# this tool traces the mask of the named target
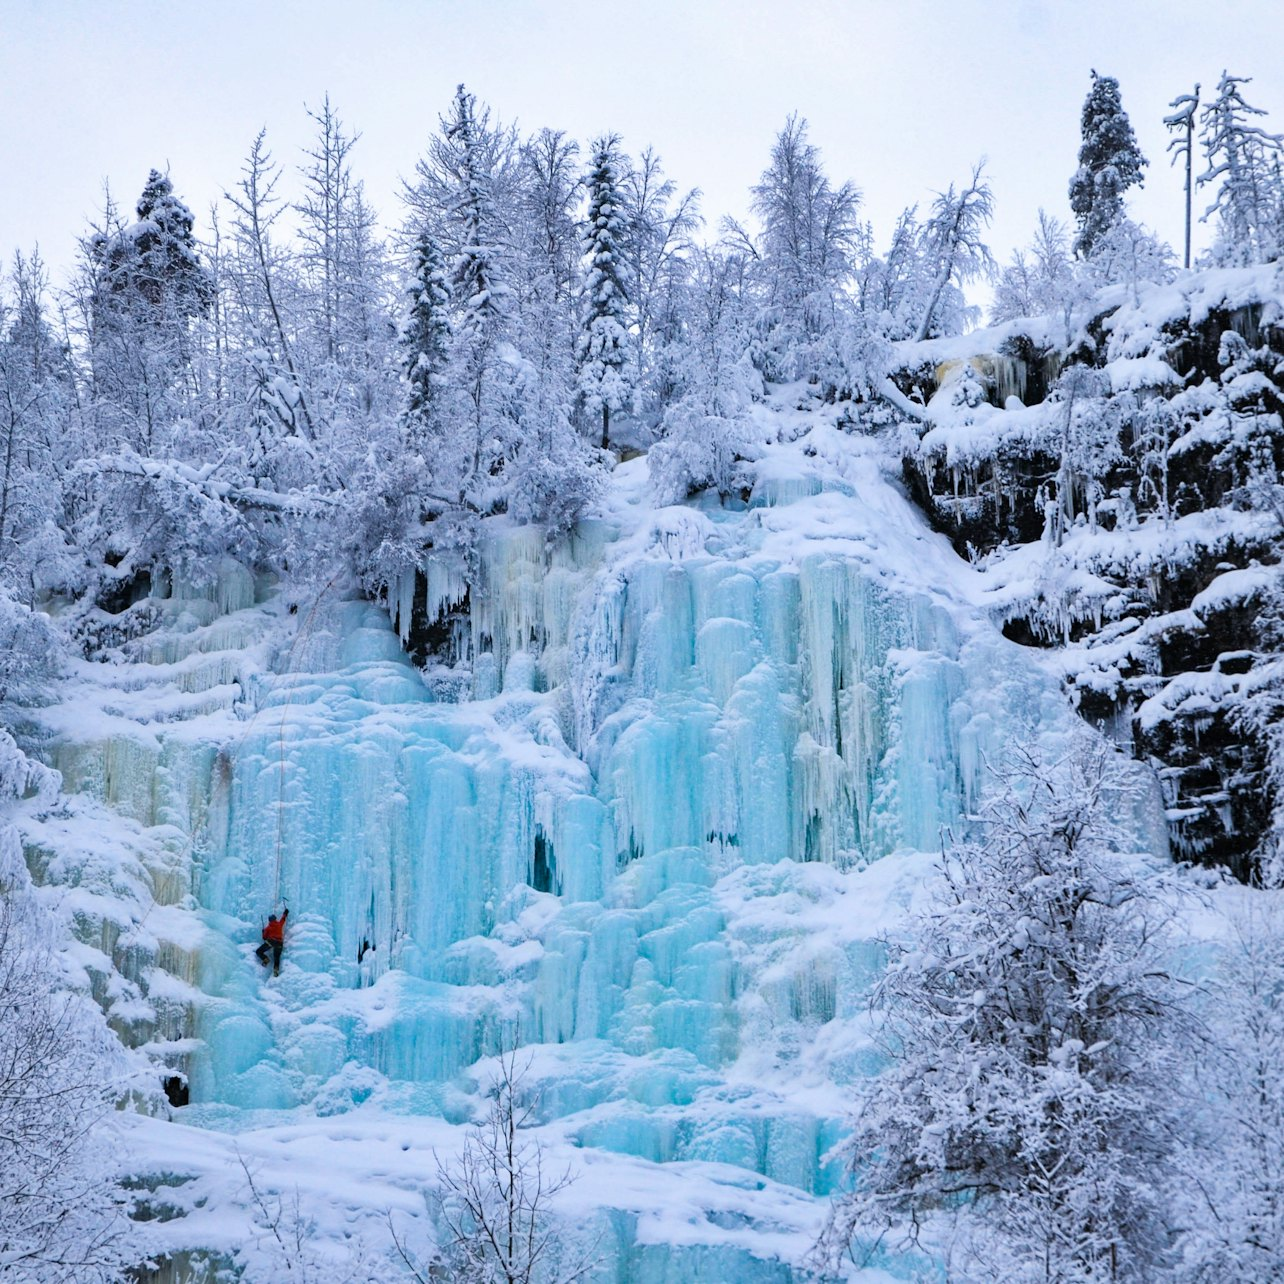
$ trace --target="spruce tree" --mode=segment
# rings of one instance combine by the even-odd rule
[[[98,238],[94,246],[101,266],[99,304],[108,307],[108,301],[133,313],[136,318],[174,326],[206,311],[213,296],[213,280],[201,261],[193,232],[194,218],[190,210],[174,193],[170,178],[152,169],[136,206],[137,222],[121,230],[117,235]]]
[[[0,577],[9,570],[21,577],[38,560],[43,574],[54,572],[54,560],[41,543],[57,530],[61,488],[55,479],[64,471],[57,464],[58,443],[74,402],[73,368],[68,348],[57,339],[46,317],[47,277],[38,253],[27,256],[15,254],[11,279],[12,305],[0,292]]]
[[[1094,69],[1092,87],[1084,103],[1081,119],[1082,143],[1079,154],[1079,167],[1069,184],[1069,201],[1080,227],[1074,250],[1082,257],[1089,257],[1098,240],[1123,217],[1123,194],[1130,187],[1143,184],[1142,168],[1148,163],[1141,153],[1129,120],[1122,107],[1118,81],[1112,77],[1098,76]]]
[[[415,267],[408,291],[408,309],[400,340],[407,396],[405,420],[412,435],[421,434],[427,427],[436,393],[449,353],[450,328],[448,314],[450,295],[444,258],[434,238],[426,230],[420,232],[415,245]]]
[[[601,448],[608,449],[611,412],[625,406],[630,391],[627,373],[629,336],[627,326],[628,291],[626,287],[623,245],[627,226],[620,183],[621,161],[618,136],[606,135],[595,142],[588,181],[589,207],[584,242],[585,279],[583,289],[585,308],[578,352],[580,363],[579,389],[589,412],[600,410],[602,422]]]
[[[490,114],[461,84],[430,148],[428,160],[418,168],[435,208],[425,212],[452,254],[449,286],[453,304],[449,366],[451,386],[464,396],[463,419],[451,426],[459,450],[448,471],[456,475],[460,500],[481,511],[502,505],[504,463],[516,449],[515,392],[509,336],[512,321],[511,244],[495,195],[495,179],[506,168],[512,147],[510,132],[490,126]]]
[[[191,417],[191,382],[185,376],[194,355],[191,324],[207,312],[216,294],[213,277],[201,260],[193,232],[193,214],[175,194],[168,177],[152,169],[136,207],[137,222],[122,225],[109,207],[105,225],[86,242],[91,330],[90,343],[95,382],[109,408],[98,422],[111,443],[127,442],[148,456],[168,449],[176,424]]]
[[[452,290],[461,310],[461,328],[474,333],[480,342],[487,342],[499,333],[506,315],[507,286],[493,185],[494,154],[497,141],[489,125],[489,110],[478,112],[475,97],[459,84],[449,116],[442,118],[442,134],[433,144],[435,165],[448,179],[450,207],[448,215],[459,242],[451,280]]]

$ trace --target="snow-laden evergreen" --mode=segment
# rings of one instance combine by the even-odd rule
[[[1118,80],[1109,76],[1100,76],[1093,70],[1092,87],[1084,103],[1081,119],[1082,143],[1079,154],[1079,166],[1069,184],[1069,204],[1079,223],[1076,251],[1085,257],[1090,255],[1099,241],[1123,216],[1123,196],[1127,189],[1143,182],[1142,170],[1148,163],[1137,144],[1131,124],[1122,106]]]
[[[583,321],[578,350],[580,391],[589,412],[601,415],[601,448],[609,448],[611,413],[620,411],[629,401],[629,385],[626,371],[629,364],[628,305],[630,292],[625,278],[624,237],[627,224],[619,178],[618,138],[609,135],[594,143],[590,174],[587,179],[588,205],[584,242]]]

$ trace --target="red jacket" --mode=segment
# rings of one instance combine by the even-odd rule
[[[280,917],[274,920],[270,919],[266,926],[262,930],[262,937],[264,941],[276,944],[283,944],[284,938],[285,922],[289,912],[287,907],[282,913]]]

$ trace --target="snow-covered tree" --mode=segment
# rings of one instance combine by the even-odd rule
[[[1270,133],[1252,121],[1266,112],[1247,104],[1239,89],[1251,79],[1222,73],[1215,98],[1202,108],[1200,142],[1207,165],[1196,181],[1201,188],[1217,182],[1216,196],[1201,218],[1218,215],[1219,237],[1213,256],[1220,263],[1271,262],[1284,252],[1284,192],[1281,182],[1280,162],[1284,152],[1284,136]]]
[[[1059,464],[1051,492],[1045,492],[1045,539],[1058,546],[1081,515],[1095,526],[1098,505],[1105,497],[1104,483],[1112,465],[1121,458],[1121,434],[1124,405],[1110,397],[1110,377],[1099,369],[1075,362],[1062,371],[1050,396],[1058,429],[1057,452]]]
[[[846,1151],[854,1186],[838,1198],[818,1250],[832,1264],[849,1249],[861,1261],[882,1241],[938,1248],[953,1216],[968,1246],[957,1280],[1022,1281],[1152,1280],[1168,1276],[1164,1186],[1173,1144],[1175,1030],[1182,1028],[1179,995],[1165,970],[1163,879],[1139,865],[1110,819],[1122,811],[1117,763],[1098,750],[1082,750],[1057,763],[1018,757],[981,815],[979,839],[944,851],[934,900],[888,946],[890,959],[873,1001],[887,1068],[862,1091]]]
[[[363,181],[356,180],[340,229],[337,281],[337,356],[326,368],[327,380],[323,392],[337,421],[347,425],[346,434],[360,448],[394,418],[400,399],[396,369],[397,295],[392,258],[378,228],[377,215],[366,199]]]
[[[752,455],[748,415],[754,393],[761,393],[761,378],[749,358],[748,320],[737,289],[740,265],[736,259],[717,250],[699,250],[694,256],[688,317],[689,328],[679,375],[682,394],[666,408],[661,426],[662,436],[647,455],[651,482],[661,502],[680,502],[697,489],[712,487],[725,496],[737,486],[736,462]]]
[[[569,529],[601,492],[605,471],[605,455],[578,432],[573,421],[574,399],[570,353],[557,344],[558,332],[553,326],[542,326],[526,335],[522,347],[528,356],[521,370],[517,410],[522,446],[508,467],[507,509],[517,521],[543,524],[552,535]]]
[[[1069,184],[1069,202],[1080,227],[1074,250],[1081,256],[1089,255],[1100,238],[1123,216],[1125,191],[1144,182],[1142,169],[1148,163],[1140,151],[1129,119],[1123,108],[1117,78],[1099,75],[1093,70],[1092,86],[1082,108],[1079,165]]]
[[[450,328],[449,311],[450,295],[444,258],[431,233],[423,229],[417,236],[414,247],[414,262],[407,292],[407,308],[399,339],[406,396],[404,416],[412,441],[431,432],[432,412],[439,396],[449,351]]]
[[[1140,305],[1142,285],[1149,283],[1164,284],[1172,280],[1175,269],[1175,256],[1170,246],[1149,229],[1127,217],[1121,217],[1099,236],[1087,258],[1085,275],[1088,282],[1096,286],[1112,284],[1126,285],[1131,290],[1134,304]]]
[[[83,244],[88,285],[85,291],[86,317],[101,440],[108,445],[123,445],[147,455],[170,451],[180,421],[191,421],[193,387],[191,378],[192,322],[207,311],[214,286],[195,244],[192,213],[175,195],[169,178],[153,169],[136,206],[136,222],[123,223],[109,203],[103,223]]]
[[[995,323],[1026,317],[1041,315],[1044,311],[1037,302],[1040,292],[1039,270],[1037,262],[1031,260],[1026,251],[1016,250],[1007,265],[1000,270],[996,283],[994,301],[991,317]]]
[[[138,205],[138,222],[124,225],[110,204],[102,227],[83,242],[86,257],[77,307],[83,309],[87,382],[78,385],[78,415],[86,427],[65,493],[75,496],[71,515],[88,579],[114,578],[156,565],[196,570],[213,548],[249,547],[254,537],[215,493],[219,483],[209,484],[211,470],[221,465],[237,475],[219,480],[233,486],[245,481],[240,441],[231,438],[219,397],[215,363],[207,359],[208,322],[215,284],[194,247],[191,213],[174,196],[168,179],[154,173]]]
[[[46,314],[47,279],[39,255],[15,255],[11,277],[12,299],[0,298],[0,576],[15,588],[22,579],[33,589],[38,574],[43,588],[59,586],[65,581],[62,547],[62,479],[67,461],[68,425],[75,420],[73,369],[67,347],[54,335]]]
[[[512,365],[516,425],[513,451],[506,466],[506,506],[516,520],[543,524],[552,532],[567,529],[600,491],[604,458],[579,432],[574,417],[580,397],[577,386],[577,345],[582,323],[579,271],[581,242],[574,214],[584,183],[577,160],[579,147],[561,132],[544,129],[525,143],[519,153],[514,201],[514,306],[509,333],[516,355]]]
[[[184,329],[188,319],[207,310],[212,294],[212,281],[200,257],[194,234],[194,215],[175,194],[169,177],[152,169],[136,206],[137,221],[122,228],[119,233],[95,237],[92,246],[99,270],[96,307],[108,312],[123,310],[133,314],[150,326]]]
[[[923,262],[921,252],[922,229],[917,216],[917,205],[903,211],[896,222],[886,256],[872,257],[859,269],[858,302],[866,317],[891,340],[901,340],[913,337],[922,308],[923,280]]]
[[[1153,512],[1165,526],[1169,526],[1174,515],[1174,497],[1172,493],[1172,447],[1178,435],[1180,420],[1172,399],[1155,395],[1144,400],[1131,417],[1133,440],[1131,453],[1136,463],[1138,478],[1136,497],[1138,508],[1145,512]]]
[[[944,192],[938,194],[922,232],[925,292],[915,338],[921,341],[937,331],[942,299],[948,287],[991,275],[994,268],[993,258],[983,237],[993,215],[993,198],[988,182],[983,179],[982,161],[973,170],[968,186],[957,192],[953,184]]]
[[[579,1252],[565,1243],[551,1214],[552,1199],[575,1180],[569,1172],[550,1170],[543,1147],[525,1134],[534,1121],[536,1100],[524,1083],[529,1066],[520,1064],[513,1050],[500,1055],[485,1118],[469,1130],[462,1151],[449,1162],[438,1159],[436,1200],[446,1243],[430,1264],[419,1259],[392,1222],[393,1239],[403,1262],[419,1284],[441,1277],[442,1271],[463,1284],[531,1284],[538,1279],[554,1284],[572,1284],[588,1275],[596,1265],[592,1250]]]
[[[453,459],[439,462],[437,484],[443,491],[457,495],[459,504],[481,513],[503,505],[503,468],[517,447],[512,335],[511,244],[495,187],[511,180],[514,146],[512,133],[491,124],[490,112],[460,85],[424,160],[417,165],[418,185],[406,195],[421,225],[435,234],[451,260],[449,282],[453,301],[452,336],[446,384],[453,394],[448,433],[455,446]]]
[[[295,260],[298,289],[289,309],[295,314],[295,354],[302,389],[319,422],[324,455],[335,477],[346,477],[394,413],[399,397],[393,367],[390,323],[394,309],[391,267],[362,183],[352,169],[351,154],[361,136],[346,129],[327,95],[319,109],[307,112],[316,129],[299,172],[302,183],[301,197],[292,204],[298,227]]]
[[[1284,384],[1284,370],[1275,351],[1267,344],[1254,348],[1235,329],[1224,332],[1218,353],[1222,369],[1219,380],[1224,406],[1225,437],[1215,463],[1228,475],[1232,483],[1229,498],[1243,510],[1272,514],[1284,535]]]
[[[1245,686],[1243,702],[1236,718],[1239,727],[1264,748],[1266,760],[1265,779],[1272,794],[1272,809],[1266,831],[1254,856],[1254,874],[1262,884],[1273,889],[1277,900],[1284,885],[1284,567],[1276,562],[1269,583],[1262,594],[1257,618],[1258,646],[1263,653],[1260,665]]]
[[[790,116],[773,144],[770,161],[752,192],[752,208],[762,227],[760,246],[735,224],[727,225],[732,241],[757,261],[762,312],[761,324],[768,338],[763,350],[768,378],[810,376],[818,373],[807,349],[818,337],[834,327],[841,294],[851,281],[857,255],[864,243],[864,230],[857,218],[862,193],[849,181],[835,188],[823,170],[819,149],[807,140],[808,121],[796,114]]]
[[[349,156],[360,135],[348,134],[327,93],[320,109],[307,111],[316,128],[314,141],[305,151],[306,163],[300,170],[304,185],[302,198],[293,205],[300,219],[301,265],[308,277],[317,312],[315,321],[325,358],[332,360],[337,356],[340,337],[346,235],[355,186]]]
[[[632,293],[632,318],[636,331],[636,360],[641,404],[647,416],[658,416],[676,391],[671,356],[684,342],[685,288],[695,234],[701,223],[698,188],[678,196],[675,182],[665,176],[659,156],[648,147],[624,175],[623,184],[629,227],[624,247]]]
[[[1187,1164],[1181,1189],[1186,1220],[1179,1278],[1196,1284],[1277,1284],[1284,1279],[1284,909],[1279,888],[1246,894],[1228,918],[1225,944],[1219,950],[1215,975],[1207,984],[1208,1041],[1190,1067],[1204,1105],[1201,1131],[1188,1130]]]
[[[436,182],[444,189],[444,202],[439,214],[453,234],[454,260],[451,269],[451,288],[460,311],[458,330],[477,345],[486,345],[499,336],[506,316],[509,291],[506,268],[508,246],[494,189],[496,165],[511,151],[511,140],[499,129],[491,126],[489,108],[478,109],[476,98],[461,84],[430,148],[430,162]]]
[[[578,164],[579,145],[562,131],[545,128],[524,143],[520,151],[518,188],[525,235],[521,249],[527,261],[526,270],[529,277],[546,276],[552,297],[567,306],[568,316],[578,285],[581,248],[575,214],[583,183]]]
[[[1000,271],[996,284],[992,320],[998,322],[1047,314],[1065,314],[1067,307],[1072,308],[1083,292],[1076,278],[1068,230],[1061,222],[1040,209],[1037,229],[1028,251],[1015,251],[1009,264]]]
[[[601,419],[601,448],[608,449],[611,414],[627,406],[631,395],[631,337],[629,333],[629,284],[624,248],[628,227],[621,185],[622,159],[617,135],[605,135],[594,143],[590,172],[586,180],[589,201],[584,236],[583,320],[578,350],[580,391],[587,411]]]
[[[567,530],[601,491],[608,455],[586,439],[576,425],[576,411],[580,396],[577,384],[575,299],[560,288],[550,262],[540,255],[528,263],[529,274],[523,277],[521,304],[514,321],[513,340],[521,359],[513,365],[518,444],[506,468],[507,511],[518,521],[543,524],[551,534]]]
[[[250,350],[259,355],[256,364],[274,394],[269,401],[250,401],[279,418],[279,437],[315,442],[318,434],[300,378],[294,350],[293,327],[286,322],[293,274],[290,258],[274,238],[274,228],[287,208],[277,189],[282,174],[266,146],[266,131],[259,131],[243,164],[236,190],[225,195],[233,210],[233,281],[241,329]],[[293,455],[312,455],[311,445],[293,451]]]
[[[57,787],[53,773],[26,758],[6,730],[0,729],[0,1276],[17,1284],[117,1284],[129,1259],[124,1193],[116,1180],[109,1121],[124,1069],[120,1046],[91,998],[70,988],[60,953],[65,928],[40,904],[28,873],[10,811],[16,798],[40,789],[51,794]]]

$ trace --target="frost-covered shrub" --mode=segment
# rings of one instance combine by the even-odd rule
[[[1167,976],[1164,925],[1171,916],[1162,879],[1127,856],[1127,838],[1111,823],[1127,790],[1116,760],[1085,748],[1058,762],[1016,755],[982,813],[980,837],[944,851],[932,902],[887,943],[891,959],[872,1001],[888,1069],[859,1090],[852,1137],[845,1143],[854,1189],[837,1200],[819,1252],[831,1264],[851,1247],[858,1259],[882,1241],[940,1249],[951,1217],[960,1245],[960,1280],[1155,1280],[1166,1270],[1169,1240],[1163,1189],[1173,1152],[1173,1080],[1184,1023],[1178,990]]]
[[[37,900],[8,811],[14,800],[30,792],[56,788],[56,776],[26,758],[8,734],[0,729],[0,1276],[19,1284],[103,1284],[121,1279],[126,1252],[124,1198],[116,1179],[109,1122],[123,1067],[120,1046],[89,996],[69,988],[60,955],[65,929]]]
[[[648,470],[658,499],[664,503],[679,503],[697,490],[711,487],[726,496],[736,488],[736,465],[746,441],[743,422],[703,412],[687,401],[668,411],[664,419],[665,437],[649,451]]]
[[[1201,1108],[1186,1138],[1186,1173],[1179,1189],[1184,1226],[1177,1279],[1195,1284],[1263,1284],[1284,1279],[1284,906],[1280,886],[1241,899],[1226,920],[1213,976],[1205,983],[1209,1039],[1189,1069],[1197,1084]]]

